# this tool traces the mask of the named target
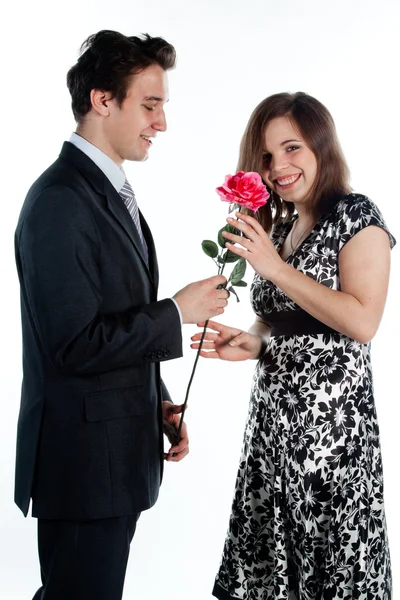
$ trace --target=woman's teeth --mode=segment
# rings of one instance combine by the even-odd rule
[[[278,184],[278,185],[282,186],[289,185],[295,182],[300,176],[300,174],[299,174],[284,178],[277,178],[276,180]]]

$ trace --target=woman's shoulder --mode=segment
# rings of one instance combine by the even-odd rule
[[[388,233],[392,248],[396,243],[388,228],[381,212],[377,206],[368,196],[358,193],[353,192],[342,197],[338,200],[332,213],[333,219],[337,223],[338,233],[348,239],[364,228],[370,226],[377,226],[383,229]]]
[[[336,215],[341,216],[341,215],[356,219],[363,215],[371,214],[379,210],[375,203],[367,196],[360,193],[352,192],[338,199],[334,211]]]

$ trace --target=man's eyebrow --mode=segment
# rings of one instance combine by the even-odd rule
[[[160,97],[152,96],[147,96],[143,98],[143,101],[147,101],[162,102],[164,101],[164,99]],[[168,100],[167,101],[168,103]]]

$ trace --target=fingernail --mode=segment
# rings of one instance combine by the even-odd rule
[[[232,341],[228,343],[230,344],[228,345],[232,346],[236,346],[236,342],[234,341]]]
[[[227,221],[232,222],[233,220],[233,219],[229,217],[228,216]]]

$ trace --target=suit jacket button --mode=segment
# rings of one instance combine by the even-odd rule
[[[150,360],[150,354],[148,351],[146,354],[145,352],[144,358],[148,360],[149,358]]]
[[[153,352],[155,351],[151,352],[151,359],[155,359],[157,356],[155,352]]]
[[[157,357],[161,359],[164,355],[163,351],[159,350],[157,354]]]
[[[166,359],[170,354],[171,353],[167,350],[165,350],[163,354]]]

